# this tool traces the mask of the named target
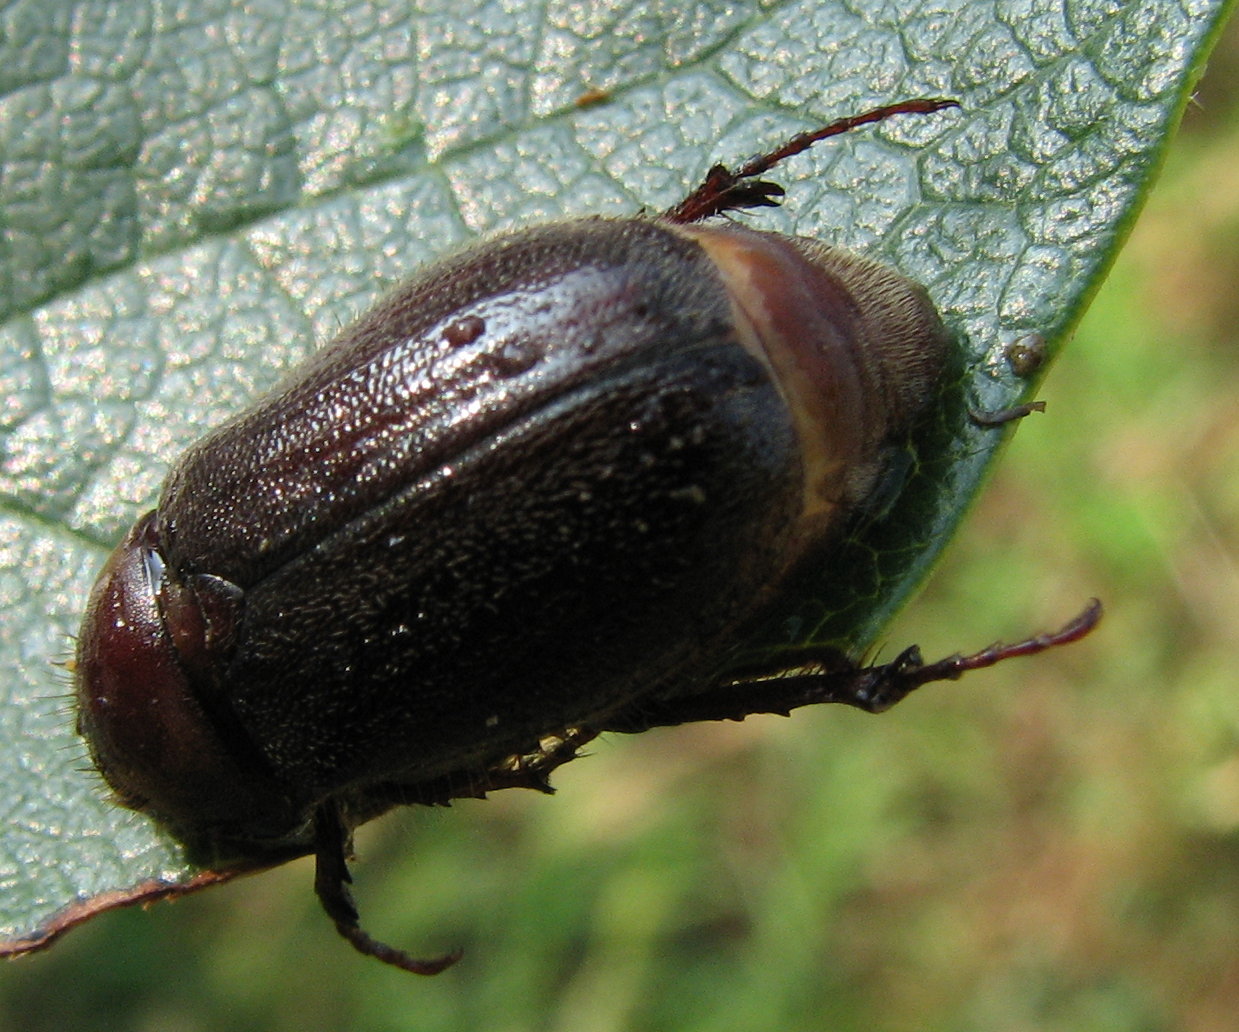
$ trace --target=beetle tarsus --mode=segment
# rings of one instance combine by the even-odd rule
[[[1013,644],[996,643],[971,655],[955,655],[932,664],[924,665],[906,675],[915,687],[932,681],[957,679],[967,672],[992,666],[1006,659],[1021,656],[1033,655],[1054,647],[1078,641],[1092,631],[1101,619],[1103,608],[1101,602],[1094,597],[1079,614],[1057,631],[1037,635]]]
[[[960,106],[957,101],[943,98],[916,98],[871,109],[859,114],[842,118],[818,129],[797,134],[775,149],[750,159],[733,171],[722,165],[713,165],[699,187],[680,203],[663,214],[662,218],[675,223],[693,223],[728,211],[777,205],[784,191],[778,184],[756,178],[791,156],[799,154],[821,140],[901,114],[928,114]]]
[[[1059,630],[1033,636],[1012,644],[996,643],[970,655],[956,654],[934,663],[924,664],[916,646],[906,650],[890,664],[857,670],[856,675],[866,675],[856,683],[856,693],[853,700],[839,699],[873,714],[885,711],[922,685],[937,681],[958,679],[968,672],[985,668],[1014,657],[1033,655],[1057,646],[1075,642],[1087,635],[1099,623],[1103,608],[1099,600],[1091,599],[1084,609]]]
[[[406,971],[423,975],[435,975],[457,962],[463,954],[460,950],[429,960],[415,958],[403,951],[374,939],[360,928],[358,911],[347,886],[352,880],[347,861],[349,836],[336,803],[329,801],[316,808],[314,822],[316,858],[315,891],[324,909],[333,922],[339,934],[359,952]]]

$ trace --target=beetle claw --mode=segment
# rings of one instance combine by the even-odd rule
[[[1034,401],[1003,409],[993,410],[985,410],[969,409],[969,416],[976,425],[987,428],[992,427],[1003,426],[1010,422],[1021,420],[1034,412],[1044,412],[1047,404],[1043,401]]]

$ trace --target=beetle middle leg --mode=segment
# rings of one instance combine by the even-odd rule
[[[780,654],[769,663],[730,671],[724,681],[707,691],[683,697],[645,703],[607,719],[602,730],[634,734],[651,728],[707,720],[742,720],[748,715],[766,713],[785,715],[797,707],[823,703],[843,703],[875,714],[886,710],[926,683],[957,679],[969,671],[981,669],[1016,656],[1030,655],[1079,640],[1094,628],[1102,615],[1102,606],[1095,598],[1072,620],[1056,631],[1033,636],[1012,644],[997,643],[970,655],[956,654],[932,663],[924,663],[917,645],[906,649],[890,663],[862,667],[834,647],[809,646]]]

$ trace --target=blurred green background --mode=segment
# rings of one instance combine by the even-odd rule
[[[1097,594],[1109,609],[1101,629],[1083,644],[930,689],[881,718],[830,709],[610,739],[558,774],[556,800],[512,792],[445,810],[400,812],[364,830],[359,839],[358,895],[366,925],[378,936],[427,955],[463,945],[465,960],[437,980],[416,979],[354,955],[315,907],[307,861],[188,900],[97,920],[47,953],[0,968],[0,1028],[28,1030],[436,1029],[534,1030],[1189,1030],[1228,1032],[1239,1024],[1239,689],[1239,103],[1239,27],[1221,42],[1154,194],[1109,280],[1041,392],[1049,411],[1022,423],[1001,468],[923,595],[890,629],[885,655],[916,640],[930,657],[1057,625]]]

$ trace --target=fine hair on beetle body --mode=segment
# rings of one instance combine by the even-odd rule
[[[880,713],[920,686],[1081,638],[1101,615],[1096,602],[1058,631],[927,664],[914,646],[883,665],[865,666],[838,648],[808,643],[740,660],[738,650],[831,556],[858,520],[879,520],[897,499],[924,423],[955,363],[951,339],[925,289],[887,266],[815,240],[763,231],[718,217],[777,204],[783,189],[761,175],[825,138],[901,115],[930,116],[958,106],[952,99],[913,99],[872,109],[799,135],[731,170],[715,164],[697,189],[659,216],[555,221],[482,241],[428,267],[387,296],[277,389],[195,444],[171,468],[154,509],[140,518],[103,568],[89,601],[75,657],[78,728],[118,801],[161,822],[224,877],[314,853],[316,893],[339,932],[361,952],[417,974],[437,974],[460,954],[420,960],[363,932],[348,887],[352,829],[398,804],[435,804],[515,786],[549,792],[548,776],[598,735],[837,702]]]

